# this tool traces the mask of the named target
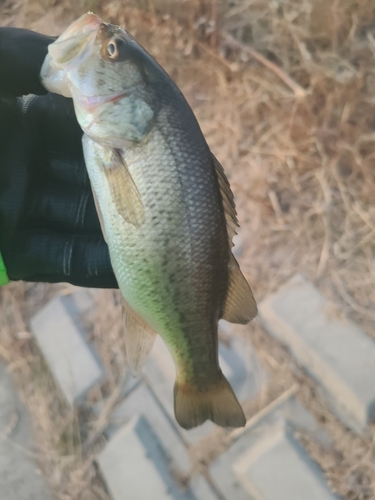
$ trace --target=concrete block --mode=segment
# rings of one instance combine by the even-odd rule
[[[217,493],[203,476],[199,475],[197,476],[193,476],[189,483],[189,488],[193,495],[194,500],[219,500]]]
[[[245,427],[233,430],[229,435],[233,442],[252,432],[262,433],[265,428],[272,428],[282,424],[286,421],[290,423],[295,431],[307,436],[320,445],[322,449],[330,450],[334,445],[331,437],[329,433],[303,405],[295,398],[293,390],[289,390],[271,403],[258,413],[248,420]]]
[[[31,319],[31,330],[47,363],[49,368],[68,403],[73,406],[80,403],[89,389],[103,377],[103,371],[93,348],[84,340],[85,332],[79,321],[79,303],[74,303],[74,297],[57,297],[50,302]]]
[[[129,369],[125,375],[125,379],[119,389],[119,394],[116,400],[116,405],[120,405],[126,397],[127,398],[142,382],[142,378],[135,378],[131,375]],[[109,411],[106,408],[112,395],[110,395],[105,398],[90,406],[91,410],[96,417],[98,417],[105,411]],[[111,432],[111,426],[109,426],[106,431],[107,433]],[[110,404],[112,405],[112,401]]]
[[[203,476],[195,475],[190,481],[186,490],[177,485],[176,477],[188,477],[191,467],[190,457],[178,433],[148,387],[142,384],[130,394],[112,414],[109,427],[105,430],[105,434],[114,448],[123,446],[122,452],[131,453],[131,449],[126,448],[121,438],[122,432],[134,434],[130,442],[134,442],[134,435],[138,436],[135,441],[142,441],[143,452],[130,458],[131,466],[137,475],[145,472],[144,453],[147,458],[147,467],[154,471],[150,474],[155,475],[155,466],[159,479],[155,481],[159,484],[161,477],[162,485],[151,496],[148,481],[141,481],[133,486],[137,493],[134,497],[130,495],[126,481],[118,486],[118,497],[113,496],[114,500],[118,498],[160,498],[156,495],[170,494],[164,498],[187,500],[217,500],[218,498],[214,490]],[[98,461],[111,493],[117,486],[111,489],[110,484],[119,481],[118,477],[113,478],[105,472],[101,455]],[[125,490],[129,496],[121,496]],[[131,430],[123,431],[124,427]],[[120,441],[114,444],[120,437]],[[124,460],[121,454],[120,460]],[[158,453],[153,452],[157,449]]]
[[[173,500],[195,500],[193,494],[189,491],[183,491],[173,476],[169,460],[164,448],[164,444],[155,433],[147,418],[143,415],[136,415],[113,436],[97,459],[101,472],[113,500],[135,499],[140,500]]]
[[[65,306],[72,316],[75,314],[78,315],[84,314],[90,311],[94,306],[94,298],[91,290],[87,289],[79,289],[71,294],[60,297]]]
[[[135,378],[131,375],[130,370],[127,370],[124,381],[123,386],[121,390],[120,396],[118,401],[126,397],[137,387],[142,383],[142,378],[138,377],[139,378]]]
[[[332,500],[338,498],[329,490],[322,473],[318,467],[311,459],[305,450],[295,438],[289,424],[282,423],[274,426],[264,426],[261,433],[252,431],[242,435],[238,441],[211,466],[210,471],[215,483],[224,497],[228,499],[245,500]]]
[[[375,419],[375,342],[354,323],[330,317],[327,311],[327,302],[319,292],[301,276],[296,275],[276,293],[265,299],[259,306],[259,315],[262,323],[268,332],[288,347],[296,359],[316,380],[324,390],[330,403],[346,424],[359,433],[365,433],[369,423]]]
[[[254,397],[267,378],[265,373],[250,343],[242,339],[233,336],[229,341],[229,345],[219,343],[219,361],[223,372],[231,384],[239,400],[243,402]],[[175,367],[169,351],[161,338],[157,337],[154,347],[143,370],[144,378],[172,420],[175,422],[173,403],[173,390],[175,379]],[[207,421],[203,425],[191,430],[182,429],[176,422],[178,429],[184,440],[190,444],[195,444],[212,431],[215,426],[212,422]]]
[[[189,455],[179,435],[160,405],[150,390],[146,385],[142,384],[135,389],[131,393],[116,409],[111,416],[109,427],[105,431],[107,437],[112,437],[121,427],[132,419],[135,414],[143,417],[148,424],[157,438],[163,445],[164,453],[175,470],[182,474],[186,474],[190,470],[191,464]]]
[[[0,362],[0,479],[0,500],[53,500],[52,495],[32,456],[34,452],[28,416],[15,391],[5,365]]]
[[[288,500],[292,499],[317,500],[332,500],[333,496],[326,486],[323,476],[299,443],[287,429],[280,427],[269,431],[246,453],[237,460],[233,465],[234,472],[249,493],[259,491],[265,500]]]
[[[262,365],[251,343],[246,338],[231,334],[228,344],[221,342],[219,344],[219,360],[221,369],[233,388],[240,402],[244,402],[249,400],[255,396],[268,379],[268,375],[265,369]],[[231,331],[232,325],[228,322],[220,321],[219,329],[225,332],[227,336]]]

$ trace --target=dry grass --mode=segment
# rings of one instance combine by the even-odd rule
[[[236,199],[241,227],[238,241],[243,250],[239,261],[259,301],[296,272],[302,272],[320,288],[339,313],[349,316],[375,338],[375,203],[375,6],[373,0],[288,0],[191,1],[184,8],[174,2],[145,0],[136,7],[129,2],[96,3],[95,10],[104,18],[126,26],[159,61],[179,84],[196,113],[209,144],[227,171]],[[61,402],[27,331],[27,318],[52,294],[61,293],[67,287],[13,284],[1,290],[0,353],[16,376],[33,414],[41,465],[60,499],[103,499],[107,497],[93,466],[94,451],[102,445],[100,432],[106,420],[97,421],[85,412],[71,414]],[[291,371],[290,356],[255,324],[242,333],[250,334],[258,352],[275,376],[264,395],[247,408],[249,417],[297,381],[299,397],[329,431],[335,441],[335,449],[327,453],[306,437],[300,438],[324,470],[333,488],[344,498],[354,500],[375,499],[375,461],[373,444],[354,436],[323,405],[312,382],[301,371]],[[87,318],[93,339],[105,362],[109,383],[91,394],[90,402],[98,401],[108,394],[114,395],[108,404],[115,404],[116,391],[124,375],[120,341],[119,305],[115,294],[104,292],[95,297],[101,303],[98,315]],[[31,0],[18,4],[4,3],[2,21],[55,33],[84,10],[81,3],[73,13],[66,2],[55,1],[47,16],[40,17],[52,1],[37,2]],[[196,458],[206,464],[216,453],[208,447]]]

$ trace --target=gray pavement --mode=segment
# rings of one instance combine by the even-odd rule
[[[342,420],[357,433],[365,435],[368,425],[375,420],[375,341],[351,321],[334,317],[328,313],[329,305],[320,292],[301,276],[297,274],[274,294],[265,299],[259,306],[260,319],[268,332],[288,347],[298,363],[304,367],[308,373],[314,377],[326,395],[326,400]]]
[[[97,458],[98,470],[105,482],[112,500],[170,499],[179,500],[332,500],[337,498],[331,491],[323,473],[296,437],[300,433],[306,434],[324,449],[332,450],[334,443],[329,434],[291,393],[286,399],[276,400],[249,421],[245,429],[231,432],[227,448],[210,463],[204,476],[194,469],[196,446],[202,439],[215,440],[215,425],[209,422],[191,431],[181,430],[173,417],[173,389],[175,370],[171,357],[162,340],[158,337],[140,379],[127,381],[121,394],[121,401],[110,417],[108,427],[104,431],[107,443]],[[375,343],[355,324],[328,316],[328,303],[317,289],[300,276],[296,276],[260,304],[260,319],[267,331],[287,346],[297,362],[312,376],[342,420],[358,432],[362,432],[374,418]],[[51,372],[71,405],[80,405],[91,384],[106,382],[100,360],[90,345],[80,322],[80,313],[89,310],[92,297],[81,291],[71,296],[53,299],[32,321],[32,329]],[[51,498],[34,462],[15,441],[19,433],[24,433],[19,442],[25,447],[27,427],[22,427],[23,412],[15,428],[11,425],[19,403],[9,384],[9,378],[2,368],[5,382],[1,383],[0,412],[2,428],[11,432],[1,444],[3,452],[0,456],[0,491],[7,491],[7,496],[1,496],[0,500],[46,500]],[[220,364],[242,403],[250,401],[262,391],[270,376],[263,366],[249,338],[239,338],[232,334],[228,324],[223,323],[229,343],[220,343],[219,356]],[[102,405],[92,409],[98,414]]]

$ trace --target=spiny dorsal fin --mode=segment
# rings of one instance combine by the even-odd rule
[[[124,302],[124,315],[123,319],[124,323],[126,359],[130,370],[133,376],[138,377],[149,354],[153,346],[157,334],[140,316],[136,314],[132,308],[128,304]]]
[[[257,315],[257,306],[252,292],[245,278],[242,273],[236,259],[231,252],[228,268],[229,272],[229,278],[227,294],[224,310],[222,318],[229,322],[233,323],[246,324]]]
[[[112,197],[119,214],[123,217],[125,221],[135,226],[139,226],[144,222],[145,218],[144,207],[140,195],[126,164],[119,151],[113,149],[111,160],[105,166],[105,171],[111,191]]]
[[[236,230],[239,226],[237,218],[233,193],[232,193],[229,182],[226,176],[223,168],[214,155],[211,153],[216,172],[218,177],[219,185],[222,197],[225,214],[228,236],[230,248],[232,248],[233,244],[232,240],[234,235],[236,234]]]

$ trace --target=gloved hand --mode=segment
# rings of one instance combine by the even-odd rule
[[[118,288],[110,262],[108,248],[103,238],[95,208],[91,189],[84,162],[81,143],[82,132],[76,120],[71,100],[52,94],[15,98],[17,94],[46,93],[39,80],[39,72],[49,44],[54,39],[25,30],[0,28],[0,249],[9,279],[16,280],[55,282],[63,281],[82,286],[109,288]]]

